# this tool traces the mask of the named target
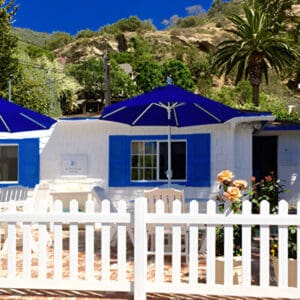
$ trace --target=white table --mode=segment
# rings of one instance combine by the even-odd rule
[[[52,196],[53,202],[56,200],[61,200],[63,203],[63,209],[65,210],[69,210],[70,201],[74,199],[78,201],[79,209],[80,210],[84,211],[85,209],[85,202],[88,200],[92,199],[92,195],[90,190],[63,190],[50,190],[50,195]]]

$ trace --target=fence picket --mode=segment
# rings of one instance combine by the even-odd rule
[[[7,261],[8,259],[7,266],[8,278],[14,278],[16,275],[16,222],[9,222],[7,226],[7,242],[6,240],[7,246]],[[8,208],[8,212],[16,212],[16,207],[15,203],[11,202],[10,201]]]
[[[77,279],[78,277],[78,223],[74,222],[75,223],[71,222],[70,225],[69,249],[70,253],[70,260],[69,264],[70,268],[70,273],[69,275],[70,279]],[[74,199],[70,201],[70,213],[73,214],[78,214],[78,201]]]
[[[216,279],[216,260],[215,262],[216,256],[216,225],[214,224],[208,224],[207,227],[207,254],[206,261],[207,269],[206,274],[207,272],[207,278],[206,280],[207,284],[214,284]],[[216,201],[212,200],[208,200],[207,207],[207,215],[209,215],[213,220],[213,218],[216,214]]]
[[[134,229],[135,227],[134,244],[135,248],[134,255],[134,261],[140,263],[135,263],[134,268],[134,300],[146,300],[147,270],[147,230],[146,226],[147,218],[147,200],[144,196],[135,200],[135,218]]]
[[[284,225],[279,225],[278,228],[278,239],[279,243],[278,248],[278,286],[281,287],[287,287],[288,285],[288,226]],[[279,203],[279,209],[278,214],[282,216],[286,216],[288,213],[288,203],[284,200],[280,200]]]
[[[102,280],[105,281],[109,281],[110,279],[110,246],[111,228],[110,224],[106,223],[102,223],[101,232],[101,252],[102,272]],[[106,214],[110,214],[110,203],[108,200],[104,200],[103,202],[102,200],[102,205],[101,209],[102,213]],[[115,226],[115,224],[112,225]]]
[[[33,242],[31,232],[31,224],[28,222],[27,222],[23,224],[23,250],[22,248],[23,254],[23,277],[24,279],[28,279],[31,278],[31,259],[32,255],[31,254],[31,250]]]
[[[189,274],[190,274],[189,278],[189,282],[190,284],[194,284],[198,283],[198,256],[199,242],[199,238],[198,236],[199,232],[198,225],[190,224],[189,226]],[[197,215],[199,210],[197,201],[194,200],[190,202],[189,209],[189,214],[192,215]]]
[[[126,277],[126,224],[119,224],[118,227],[118,246],[117,250],[118,270],[118,281],[122,282],[125,281]],[[122,200],[118,202],[118,213],[122,213],[122,214],[126,213],[126,202]]]
[[[242,228],[242,281],[244,286],[250,286],[251,284],[251,225],[243,225]],[[243,202],[242,212],[243,216],[251,215],[251,211],[252,207],[251,203],[248,199]]]
[[[227,285],[232,285],[233,283],[233,227],[230,223],[230,225],[226,224],[228,225],[224,225],[224,284]],[[230,208],[230,204],[227,200],[224,205],[224,213],[227,217],[233,214],[233,210],[232,212]]]
[[[54,242],[53,240],[54,253],[53,257],[54,271],[54,279],[58,280],[62,279],[62,265],[63,247],[63,243],[62,245],[63,240],[62,227],[62,222],[54,222],[53,227],[53,234]],[[58,214],[63,212],[63,205],[62,201],[58,200],[56,200],[54,204],[54,214]]]
[[[171,246],[172,244],[172,279],[173,283],[179,283],[180,281],[181,267],[181,231],[182,229],[180,224],[175,224],[172,228],[172,238],[171,236],[172,241]],[[173,213],[179,215],[181,214],[181,203],[178,199],[173,202]]]
[[[155,228],[153,229],[154,224],[153,226],[152,224],[148,231],[153,232],[154,229],[155,231],[155,280],[156,282],[160,282],[164,281],[164,250],[165,252],[164,245],[164,225],[162,224],[155,224]],[[156,202],[155,209],[156,214],[160,214],[164,213],[165,208],[164,207],[164,201],[160,200]],[[152,239],[154,235],[150,234],[150,239]]]
[[[260,228],[260,268],[259,266],[260,272],[260,285],[263,286],[268,286],[269,284],[269,250],[270,236],[270,232],[269,225],[261,225]],[[269,202],[265,201],[261,201],[260,209],[260,213],[261,217],[263,217],[269,215],[270,205],[269,207]]]
[[[297,276],[297,287],[300,288],[300,245],[300,225],[298,225],[297,228],[297,238],[296,236],[297,244]],[[297,214],[300,220],[300,200],[297,204]]]
[[[85,224],[85,278],[89,280],[93,279],[94,275],[94,224],[91,222]],[[85,204],[85,211],[88,213],[94,213],[94,203],[90,198]]]

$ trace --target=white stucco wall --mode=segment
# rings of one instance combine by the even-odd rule
[[[299,153],[300,139],[300,132],[294,133],[281,133],[278,137],[278,177],[289,191],[289,193],[282,194],[282,198],[286,199],[291,203],[295,203],[300,197],[300,157]]]
[[[52,183],[61,181],[68,182],[91,180],[108,189],[108,141],[109,135],[148,135],[167,134],[168,129],[165,127],[133,127],[126,125],[110,122],[91,119],[85,120],[62,120],[57,123],[48,141],[44,146],[41,152],[41,181],[46,181]],[[243,178],[247,179],[251,178],[252,167],[251,152],[252,130],[250,126],[226,124],[206,126],[196,126],[180,128],[172,128],[172,134],[180,134],[207,133],[211,134],[211,187],[207,188],[185,187],[186,198],[208,198],[212,192],[216,192],[218,186],[216,179],[218,172],[224,169],[229,169],[233,171],[238,178]],[[62,176],[62,159],[65,155],[85,155],[87,159],[87,172],[86,176]],[[142,195],[145,188],[139,188],[135,187],[125,188],[109,188],[109,192],[111,199],[115,200],[124,199],[133,199]]]

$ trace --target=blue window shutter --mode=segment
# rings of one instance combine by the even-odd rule
[[[128,136],[110,136],[109,139],[109,186],[113,187],[116,186],[130,186],[130,139]]]
[[[211,149],[210,134],[197,134],[193,135],[188,135],[188,153],[187,157],[188,163],[188,180],[187,185],[189,186],[210,187],[211,159]]]
[[[39,182],[40,172],[40,168],[39,145],[39,139],[24,139],[18,140],[19,148],[19,184],[24,186],[33,187]]]

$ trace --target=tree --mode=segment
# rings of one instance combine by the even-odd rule
[[[88,99],[104,99],[104,79],[103,62],[101,58],[93,57],[75,65],[69,66],[69,74],[73,76],[82,85],[83,89],[81,91],[81,97]],[[135,86],[129,75],[124,72],[120,67],[114,60],[110,59],[110,79],[111,97],[117,99],[121,99],[133,96],[136,92]]]
[[[261,7],[268,15],[271,19],[270,30],[271,30],[275,33],[277,33],[281,30],[284,25],[284,21],[287,20],[287,11],[291,9],[292,6],[294,1],[292,0],[256,0]]]
[[[136,32],[151,31],[155,30],[155,28],[150,20],[146,20],[144,21],[140,20],[137,16],[131,16],[127,19],[121,19],[117,22],[111,25],[109,25],[105,26],[99,29],[100,33],[116,34],[120,34],[122,32]]]
[[[273,68],[277,74],[281,73],[285,68],[294,62],[297,56],[296,52],[291,49],[284,38],[270,30],[271,20],[267,14],[257,2],[253,6],[245,5],[243,7],[244,17],[233,15],[227,18],[233,23],[233,29],[227,30],[234,35],[234,39],[228,39],[218,44],[213,67],[226,75],[236,70],[236,84],[244,77],[250,81],[253,91],[252,101],[255,106],[259,106],[259,87],[262,82],[263,74],[268,84],[268,69]]]
[[[54,50],[69,44],[75,40],[69,33],[63,32],[56,32],[52,34],[50,40],[47,42],[46,47],[50,50]]]
[[[190,69],[181,61],[176,59],[172,59],[168,61],[166,61],[163,65],[163,74],[165,78],[165,82],[169,76],[172,80],[172,83],[181,87],[188,90],[193,91],[195,87],[195,84],[192,78],[192,75]]]
[[[103,64],[101,59],[94,57],[86,60],[78,64],[70,65],[68,70],[69,74],[73,76],[83,87],[83,97],[89,99],[103,99],[104,92],[103,91],[103,83],[104,79],[103,68]]]
[[[162,72],[162,67],[158,64],[154,62],[148,61],[144,61],[146,62],[143,62],[138,65],[136,70],[138,74],[136,77],[136,81],[138,89],[139,89],[143,92],[147,92],[159,86],[161,86],[165,84]]]
[[[0,94],[5,95],[7,90],[8,82],[9,78],[12,73],[14,76],[17,69],[17,61],[16,56],[17,44],[18,38],[11,32],[11,25],[14,16],[18,8],[15,4],[15,0],[5,1],[7,0],[0,0],[0,62],[1,69],[0,76]]]

